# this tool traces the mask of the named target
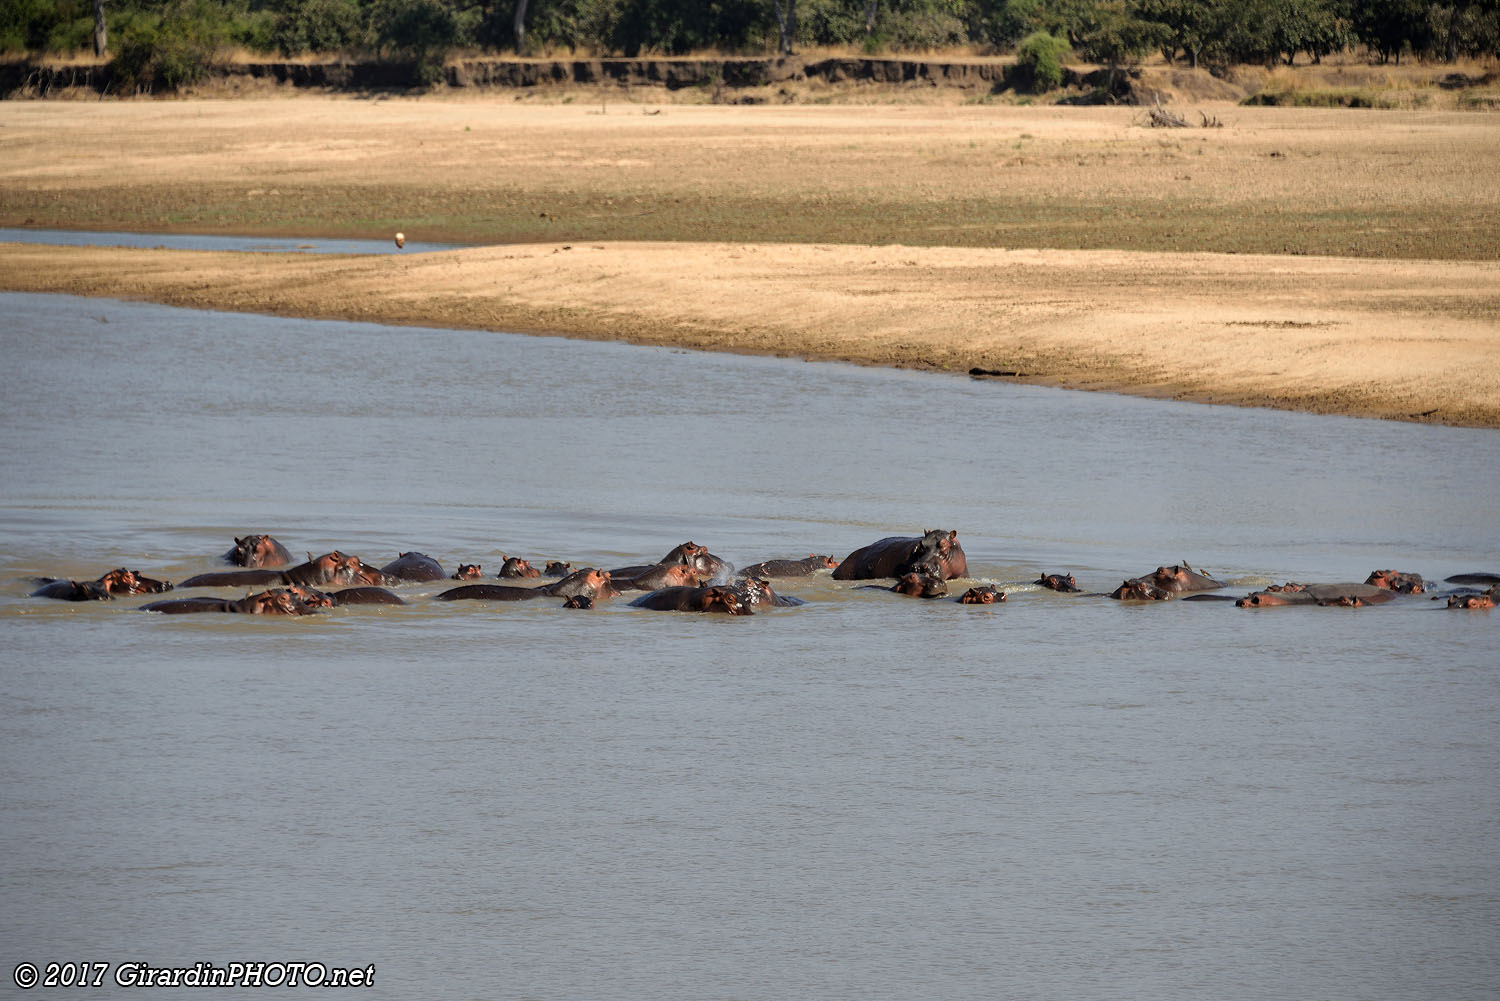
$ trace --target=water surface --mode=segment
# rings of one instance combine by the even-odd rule
[[[1182,404],[843,366],[481,333],[277,319],[53,296],[0,295],[5,476],[0,489],[0,646],[8,698],[0,709],[0,935],[6,963],[132,959],[164,966],[261,958],[378,967],[374,995],[656,998],[1328,998],[1495,997],[1500,979],[1500,678],[1499,619],[1418,599],[1383,608],[1242,611],[1225,604],[1124,604],[1030,588],[1039,571],[1073,571],[1090,590],[1184,559],[1249,590],[1276,579],[1359,580],[1379,566],[1442,575],[1500,567],[1500,437],[1491,432]],[[501,552],[603,566],[654,558],[689,537],[736,563],[829,551],[934,527],[958,529],[974,575],[1012,592],[1004,606],[909,600],[820,578],[787,587],[811,603],[743,619],[648,613],[617,604],[574,614],[545,601],[502,607],[430,601],[438,585],[407,587],[405,608],[350,608],[294,622],[139,613],[140,598],[82,606],[26,598],[31,575],[92,576],[119,564],[175,579],[212,568],[235,534],[268,530],[297,552],[343,548],[379,565],[406,549],[497,568]]]

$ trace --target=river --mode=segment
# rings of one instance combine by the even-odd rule
[[[546,338],[196,312],[139,303],[0,294],[4,455],[0,508],[0,645],[7,696],[0,708],[0,927],[7,997],[16,963],[133,961],[164,967],[266,960],[376,969],[369,997],[653,998],[1497,998],[1500,985],[1500,618],[1419,598],[1364,609],[1236,609],[1231,603],[1125,603],[1036,589],[1040,571],[1071,571],[1088,591],[1185,559],[1245,592],[1279,580],[1354,581],[1387,566],[1429,577],[1500,568],[1500,436],[1493,432],[1082,394],[937,375]],[[882,536],[956,528],[973,576],[1010,592],[999,606],[916,601],[819,577],[784,587],[809,603],[743,618],[643,612],[616,601],[590,611],[430,600],[441,585],[404,586],[405,607],[336,609],[300,620],[144,614],[137,599],[77,605],[27,597],[33,576],[92,577],[121,564],[175,581],[215,566],[236,535],[269,531],[298,554],[339,548],[379,565],[408,550],[497,568],[501,553],[603,566],[648,561],[689,538],[734,562],[848,551]]]

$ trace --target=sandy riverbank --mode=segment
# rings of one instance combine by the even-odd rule
[[[195,307],[580,336],[966,372],[978,367],[1045,384],[1325,412],[1500,428],[1500,175],[1494,115],[1218,107],[1223,128],[1161,130],[1144,127],[1136,109],[902,106],[771,108],[537,105],[495,99],[362,101],[343,99],[0,104],[0,226],[388,237],[481,244],[437,255],[342,259],[9,245],[0,247],[0,288],[146,299]]]
[[[0,288],[143,299],[185,306],[420,325],[563,334],[655,344],[967,372],[975,367],[1017,374],[1020,381],[1223,403],[1500,428],[1500,264],[1099,251],[1030,251],[825,245],[593,243],[492,247],[410,256],[341,258],[11,245],[0,247]]]

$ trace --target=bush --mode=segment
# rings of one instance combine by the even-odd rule
[[[1032,89],[1037,93],[1059,88],[1063,79],[1062,59],[1070,52],[1068,43],[1045,32],[1035,32],[1023,39],[1017,49],[1018,64],[1029,78]]]
[[[276,15],[271,34],[271,43],[287,55],[294,56],[309,51],[321,53],[346,51],[363,47],[368,40],[361,9],[353,0],[309,0],[285,9]]]
[[[115,55],[111,63],[114,78],[120,90],[178,90],[205,77],[226,36],[220,9],[208,0],[179,0],[166,7],[160,15],[139,14],[118,27],[119,41],[113,45]]]

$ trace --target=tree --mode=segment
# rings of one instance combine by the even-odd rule
[[[93,0],[94,21],[93,42],[96,56],[103,57],[107,51],[107,30],[103,4],[103,0]]]
[[[439,79],[448,53],[459,41],[459,29],[453,11],[439,0],[384,0],[375,11],[376,39],[381,48],[388,46],[397,53],[415,62],[417,76],[420,82],[430,85]]]
[[[1103,0],[1083,12],[1082,22],[1075,26],[1074,47],[1087,58],[1106,65],[1113,72],[1121,66],[1136,62],[1149,50],[1158,46],[1163,33],[1161,25],[1136,16],[1123,0]]]
[[[513,22],[513,36],[515,53],[519,56],[524,52],[526,37],[525,18],[528,4],[528,0],[516,0]]]
[[[1137,16],[1158,25],[1161,36],[1159,44],[1164,58],[1171,63],[1179,53],[1186,57],[1191,67],[1196,68],[1204,52],[1222,33],[1227,19],[1230,15],[1227,0],[1138,0],[1136,7]]]
[[[793,44],[797,28],[796,13],[796,0],[772,0],[778,26],[779,36],[778,51],[782,54],[790,56],[793,52]]]
[[[1432,38],[1428,4],[1423,0],[1355,0],[1351,10],[1354,34],[1379,56],[1381,63],[1394,59],[1398,64],[1402,50],[1423,51],[1430,46]]]

